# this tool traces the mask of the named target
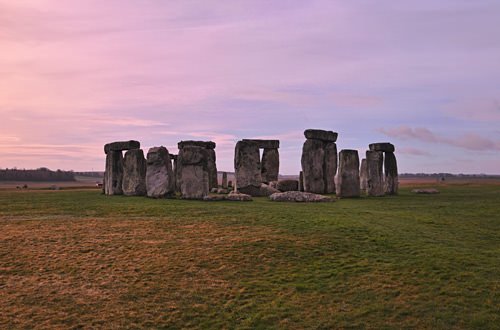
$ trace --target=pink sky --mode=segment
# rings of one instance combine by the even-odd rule
[[[168,1],[110,1],[42,0],[20,1],[0,0],[0,167],[104,170],[103,145],[108,142],[133,139],[140,141],[146,153],[149,147],[163,145],[172,153],[177,153],[177,141],[191,139],[216,141],[218,169],[233,171],[234,144],[240,139],[261,137],[281,140],[281,174],[294,174],[299,171],[303,132],[306,128],[320,128],[339,132],[338,149],[358,149],[362,158],[369,143],[387,141],[395,143],[400,172],[500,173],[500,38],[497,32],[500,2],[491,0],[468,1],[448,0],[410,2],[392,1]]]

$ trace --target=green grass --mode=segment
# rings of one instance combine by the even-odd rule
[[[103,196],[97,190],[0,192],[0,328],[43,328],[264,329],[500,329],[500,186],[440,186],[440,195],[412,195],[409,188],[402,188],[399,196],[337,200],[332,203],[305,204],[276,203],[264,198],[255,198],[253,202],[211,202],[176,200],[155,200],[142,197]]]

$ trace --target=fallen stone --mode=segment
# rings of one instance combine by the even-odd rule
[[[324,160],[325,154],[323,141],[315,139],[307,139],[303,145],[301,163],[304,179],[304,189],[306,192],[319,193],[325,193],[326,189],[324,179]]]
[[[385,142],[383,143],[374,143],[369,145],[369,149],[372,151],[395,152],[395,148],[394,145],[390,143]]]
[[[277,182],[277,184],[276,189],[277,189],[281,192],[294,191],[298,191],[299,182],[297,180],[291,179],[285,179],[287,180],[282,180]]]
[[[245,187],[240,188],[238,185],[237,190],[237,191],[241,193],[250,195],[254,197],[266,197],[271,195],[272,194],[280,191],[268,185],[264,184],[260,184],[257,188],[257,186],[250,185]]]
[[[154,147],[149,149],[147,156],[146,181],[147,196],[154,198],[162,198],[169,197],[175,193],[175,179],[169,152],[165,147]]]
[[[228,189],[220,188],[219,190],[218,188],[216,193],[219,194],[227,194],[229,193]]]
[[[278,140],[272,140],[252,139],[244,139],[241,141],[247,141],[255,143],[259,148],[266,149],[278,149],[280,146],[280,141]]]
[[[129,196],[142,196],[146,195],[147,191],[146,186],[146,161],[142,149],[131,149],[126,152],[124,157],[123,168],[123,177],[122,186],[123,194]]]
[[[277,189],[278,183],[278,181],[271,181],[270,183],[269,181],[269,186],[271,186],[273,188]]]
[[[219,201],[226,200],[226,196],[222,195],[206,195],[208,196],[204,196],[203,199],[205,201]]]
[[[295,191],[287,191],[289,192],[276,193],[270,196],[271,201],[286,202],[331,202],[334,200],[330,197],[312,193]]]
[[[252,201],[252,196],[246,194],[231,192],[231,193],[227,195],[226,199],[232,201]]]
[[[210,188],[210,193],[217,193],[218,192],[218,188],[212,188],[211,190]]]
[[[179,150],[187,146],[194,146],[201,147],[207,149],[215,149],[216,145],[215,142],[209,141],[199,141],[188,140],[184,141],[180,141],[178,144],[178,148]]]
[[[414,189],[410,192],[414,193],[419,194],[436,194],[441,193],[436,189]]]
[[[279,170],[279,154],[278,149],[273,149],[265,148],[263,152],[261,166],[261,172],[262,182],[265,183],[278,180]]]
[[[122,195],[123,193],[122,187],[123,175],[123,156],[121,151],[111,151],[106,154],[106,165],[104,179],[103,178],[104,193],[108,195]]]
[[[121,141],[109,143],[104,146],[104,151],[107,155],[110,151],[119,151],[135,149],[139,149],[140,147],[140,141],[130,140],[128,141]]]
[[[339,152],[339,170],[337,188],[337,196],[342,197],[360,197],[359,161],[358,150],[350,150],[346,149]]]
[[[303,132],[307,140],[308,139],[315,139],[320,140],[326,142],[336,142],[338,134],[338,133],[331,131],[322,130],[316,129],[308,129]]]
[[[383,152],[379,151],[370,151],[366,151],[366,163],[367,179],[366,194],[367,196],[376,197],[385,196],[384,188],[382,166],[383,168]]]

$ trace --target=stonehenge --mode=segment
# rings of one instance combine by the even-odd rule
[[[382,170],[383,162],[383,153],[380,151],[375,151],[368,150],[366,153],[366,195],[376,197],[383,196],[385,195],[383,181],[383,174]]]
[[[104,149],[106,156],[106,162],[104,178],[104,193],[110,195],[123,195],[123,189],[124,165],[123,152],[125,150],[138,150],[140,147],[140,142],[133,140],[121,141],[105,144]]]
[[[384,162],[385,182],[385,195],[397,195],[399,182],[398,181],[398,174],[396,158],[394,154],[395,148],[393,144],[386,142],[381,143],[375,143],[369,144],[370,151],[374,151],[378,152],[383,153]]]
[[[126,152],[124,157],[123,164],[123,173],[122,186],[123,194],[129,196],[141,196],[146,195],[146,161],[142,149],[131,149]]]
[[[298,177],[278,181],[280,163],[279,154],[280,140],[242,139],[236,143],[234,157],[234,191],[226,197],[232,184],[228,179],[228,172],[222,172],[221,188],[218,183],[215,148],[216,144],[211,141],[194,141],[190,140],[177,142],[178,154],[172,154],[163,146],[150,148],[145,158],[139,142],[134,140],[113,142],[103,145],[106,156],[103,184],[103,194],[110,195],[145,196],[153,198],[167,198],[179,196],[184,199],[215,200],[251,200],[251,197],[262,197],[284,192],[295,192],[284,195],[287,200],[296,198],[302,199],[305,195],[298,192],[317,194],[331,194],[336,193],[339,198],[360,196],[360,191],[365,190],[368,198],[398,194],[398,171],[394,145],[388,142],[372,143],[366,153],[366,158],[362,159],[360,168],[358,150],[344,149],[337,153],[337,132],[314,129],[308,129],[303,132],[306,139],[302,147],[301,170]],[[262,156],[259,149],[263,149]]]
[[[146,184],[147,196],[155,198],[163,198],[172,196],[175,192],[175,176],[172,168],[171,157],[172,156],[165,147],[154,147],[149,150],[147,155]]]
[[[279,164],[279,155],[278,151],[279,145],[279,140],[244,139],[237,142],[235,148],[234,166],[235,172],[235,186],[237,191],[246,194],[253,196],[268,196],[277,191],[266,184],[278,180]],[[264,149],[263,155],[261,161],[260,154],[260,148]]]
[[[337,187],[337,197],[359,197],[360,195],[359,161],[358,150],[353,150],[345,149],[340,151],[339,156],[339,169]]]
[[[214,167],[216,172],[215,161],[214,142],[196,141],[182,141],[178,143],[179,152],[177,162],[177,177],[182,199],[203,199],[208,193],[210,189],[210,184],[212,184]],[[216,178],[214,183],[217,184]]]
[[[304,191],[318,194],[327,193],[335,193],[335,176],[337,172],[337,151],[336,142],[338,134],[332,131],[328,131],[313,129],[308,129],[304,131],[306,139],[302,149],[301,166],[302,166]]]

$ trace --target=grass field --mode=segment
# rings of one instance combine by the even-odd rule
[[[486,186],[439,186],[440,195],[412,195],[409,187],[403,187],[399,196],[337,200],[333,203],[303,204],[274,203],[265,198],[255,198],[253,202],[209,202],[177,200],[157,200],[140,197],[105,196],[95,189],[76,191],[0,191],[0,329],[22,328],[59,329],[70,328],[239,329],[500,329],[500,185]]]

